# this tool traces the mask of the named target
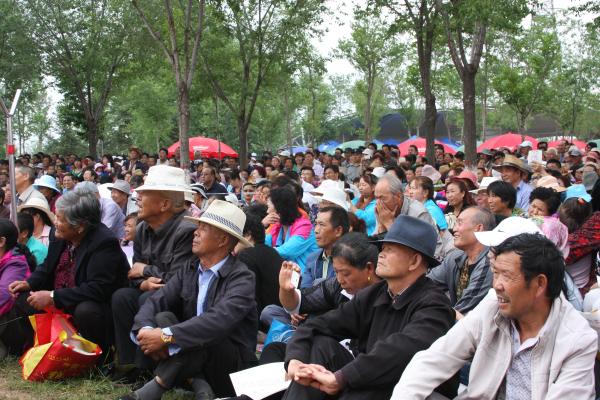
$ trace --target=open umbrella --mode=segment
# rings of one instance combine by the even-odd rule
[[[221,158],[226,157],[238,157],[238,153],[234,151],[231,147],[226,144],[215,139],[199,136],[195,137],[189,138],[189,147],[190,159],[194,160],[194,155],[196,152],[200,152],[201,157],[208,158],[219,158],[219,153]],[[171,156],[179,152],[180,142],[178,141],[168,148],[168,155]]]
[[[573,144],[578,148],[581,150],[585,149],[587,143],[583,141],[575,139],[576,140],[565,139],[567,140]],[[563,140],[561,139],[562,140],[557,140],[549,142],[548,145],[549,148],[553,148],[558,147],[559,143]]]
[[[353,141],[348,141],[336,146],[342,149],[350,148],[352,149],[356,149],[362,146],[366,146],[366,144],[364,140],[351,140]]]
[[[477,147],[477,151],[480,152],[485,149],[491,150],[498,149],[505,147],[511,150],[515,150],[523,141],[528,140],[533,144],[533,148],[536,149],[538,142],[535,138],[528,136],[523,136],[519,134],[509,132],[504,134],[493,137],[485,141],[479,146]]]
[[[408,154],[408,150],[411,145],[417,146],[419,156],[420,155],[425,155],[426,149],[426,138],[416,138],[414,139],[409,139],[399,144],[398,147],[401,155],[405,155]],[[446,153],[455,154],[456,150],[450,146],[441,142],[436,139],[435,144],[439,144],[443,146]]]
[[[459,152],[459,151],[464,152],[464,149],[465,145],[463,144],[456,148],[456,151]],[[476,142],[476,147],[479,147],[483,142],[484,141],[478,140]]]
[[[339,142],[332,140],[330,140],[318,146],[318,150],[322,152],[326,152],[332,149],[339,147]]]

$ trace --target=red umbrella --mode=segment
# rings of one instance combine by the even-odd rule
[[[587,143],[583,141],[579,140],[573,140],[565,139],[563,140],[567,140],[581,150],[585,149]],[[553,148],[558,147],[558,145],[563,139],[559,140],[557,140],[549,142],[548,145],[549,148]]]
[[[401,155],[405,155],[409,153],[408,152],[409,146],[413,145],[417,147],[419,155],[425,155],[426,149],[426,138],[417,138],[415,139],[409,139],[399,144],[398,147]],[[450,146],[439,141],[435,139],[435,144],[443,145],[445,153],[456,154],[456,150]]]
[[[537,148],[538,141],[534,138],[529,136],[523,136],[519,134],[509,132],[504,134],[493,137],[485,141],[479,146],[477,147],[477,151],[480,152],[485,149],[493,150],[494,149],[499,149],[503,147],[509,148],[511,150],[515,150],[522,142],[526,140],[531,142],[533,146],[533,150]]]
[[[233,150],[230,146],[211,138],[198,136],[198,137],[189,138],[189,147],[190,159],[193,160],[195,152],[200,152],[202,158],[219,158],[219,142],[220,144],[220,150],[221,158],[226,157],[238,157],[238,153]],[[172,156],[179,153],[180,142],[178,141],[168,148],[168,155]]]

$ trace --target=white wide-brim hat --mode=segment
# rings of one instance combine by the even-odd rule
[[[498,246],[507,239],[514,236],[525,233],[534,234],[539,234],[544,235],[540,229],[532,220],[525,218],[515,216],[507,218],[502,221],[491,231],[473,232],[477,240],[484,245],[489,247]]]
[[[166,191],[187,192],[194,193],[186,182],[185,172],[180,168],[163,165],[157,165],[159,166],[154,166],[149,169],[146,179],[143,185],[135,189],[137,192],[154,190],[155,191]]]
[[[31,197],[26,203],[21,205],[17,208],[17,212],[21,212],[23,209],[32,208],[36,209],[45,213],[53,224],[54,224],[56,218],[55,215],[49,208],[47,201],[39,198]]]
[[[185,219],[197,222],[202,222],[214,226],[223,231],[237,238],[244,246],[252,247],[253,245],[244,237],[243,232],[246,220],[246,215],[241,209],[226,201],[215,199],[200,217],[196,217],[186,216]]]

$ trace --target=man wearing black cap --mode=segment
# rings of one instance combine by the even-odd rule
[[[285,364],[289,377],[293,380],[283,399],[322,399],[329,395],[339,399],[389,399],[395,383],[416,352],[426,349],[449,329],[455,317],[448,299],[438,287],[424,275],[429,268],[438,264],[434,257],[437,234],[433,226],[416,218],[400,215],[393,224],[382,241],[383,249],[379,256],[376,273],[384,280],[361,291],[348,303],[319,317],[309,320],[297,330],[287,347]],[[339,340],[351,338],[353,354],[339,344]]]

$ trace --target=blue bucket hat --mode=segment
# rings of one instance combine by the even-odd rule
[[[412,217],[404,215],[400,215],[396,219],[383,239],[378,242],[396,243],[410,248],[422,254],[427,260],[430,267],[435,267],[441,263],[434,258],[437,241],[437,233],[434,227],[430,224],[422,220]]]
[[[587,192],[584,185],[582,184],[576,184],[568,187],[565,193],[565,202],[567,199],[574,198],[579,198],[589,203],[592,199],[592,197]]]
[[[46,187],[51,189],[57,192],[57,193],[61,193],[61,192],[57,187],[55,178],[49,175],[44,175],[34,181],[34,188],[39,190],[39,187]]]

